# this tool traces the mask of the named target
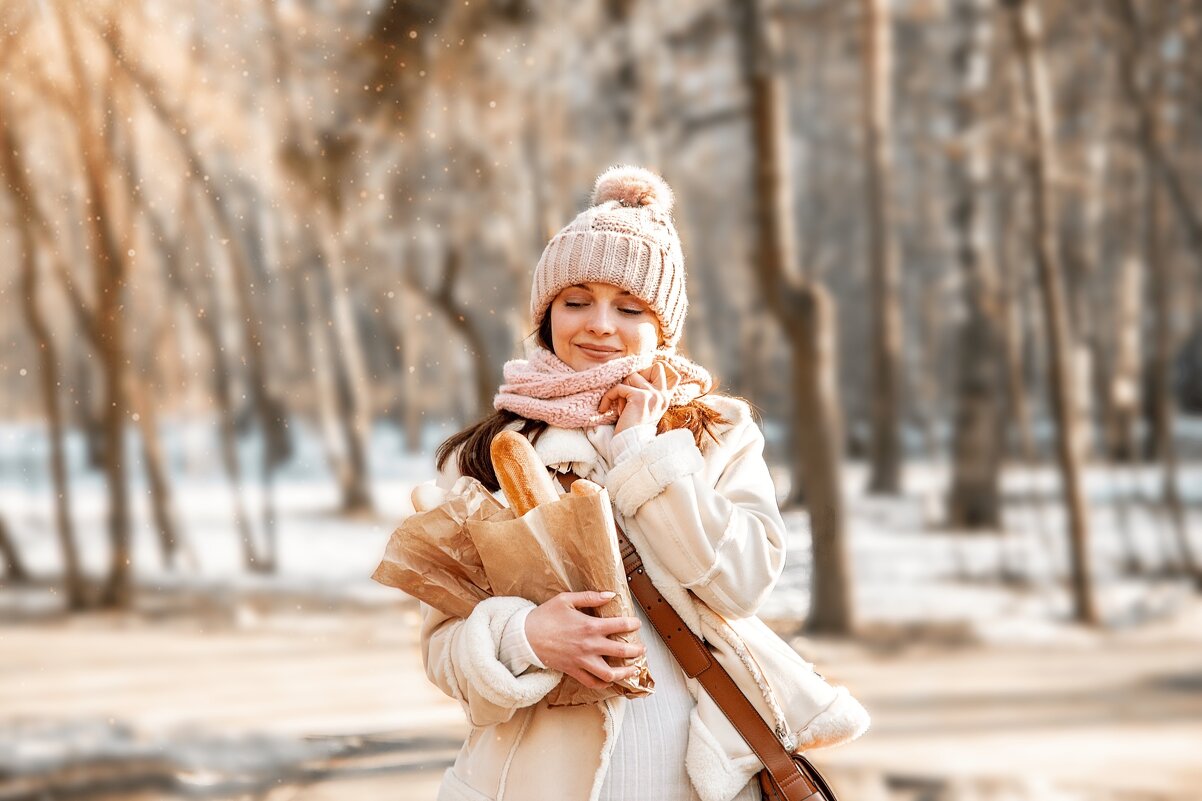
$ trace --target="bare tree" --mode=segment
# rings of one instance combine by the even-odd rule
[[[81,56],[73,22],[67,10],[60,4],[54,9],[71,73],[71,93],[75,102],[75,121],[77,141],[84,172],[83,186],[90,213],[84,215],[93,262],[96,305],[94,317],[102,372],[104,405],[102,414],[105,448],[104,456],[109,502],[110,568],[101,598],[102,606],[128,607],[133,601],[133,583],[128,476],[124,446],[125,422],[130,410],[126,393],[127,369],[124,304],[127,270],[120,242],[120,233],[113,227],[118,216],[112,206],[111,178],[114,174],[102,135],[103,127],[88,91],[90,84]]]
[[[1040,12],[1034,0],[1005,0],[1010,9],[1014,46],[1021,66],[1030,140],[1027,155],[1031,197],[1032,249],[1039,274],[1047,336],[1050,403],[1057,426],[1057,454],[1061,471],[1063,499],[1067,511],[1074,617],[1081,623],[1094,624],[1100,622],[1095,600],[1089,549],[1089,517],[1082,486],[1082,440],[1084,432],[1075,393],[1078,385],[1071,374],[1073,340],[1055,238],[1057,229],[1052,184],[1056,169],[1053,135],[1051,90],[1044,58]]]
[[[778,23],[764,12],[759,0],[732,0],[742,79],[750,102],[751,159],[755,167],[752,177],[755,252],[752,260],[762,299],[783,327],[791,347],[793,397],[795,401],[792,429],[795,445],[793,497],[803,485],[811,522],[813,562],[810,611],[806,624],[811,631],[847,635],[855,628],[841,471],[843,434],[836,379],[835,308],[831,296],[821,284],[796,277],[787,129],[787,99],[780,69],[781,44]]]
[[[1179,490],[1177,449],[1173,434],[1176,404],[1172,388],[1172,364],[1177,338],[1173,323],[1172,298],[1176,282],[1171,258],[1162,250],[1161,241],[1163,228],[1162,185],[1156,178],[1150,158],[1145,180],[1146,204],[1144,227],[1145,258],[1149,268],[1154,312],[1152,352],[1149,370],[1154,387],[1152,394],[1155,446],[1163,469],[1162,481],[1163,499],[1177,544],[1181,569],[1190,576],[1198,587],[1202,589],[1202,573],[1190,541],[1185,512]]]
[[[124,51],[121,28],[111,25],[98,31],[100,38],[112,54],[114,66],[130,78],[165,133],[174,141],[187,169],[196,180],[194,186],[220,236],[220,241],[226,245],[238,309],[237,319],[242,331],[242,344],[251,392],[251,408],[263,439],[261,473],[264,486],[263,509],[265,547],[251,567],[258,571],[268,572],[274,569],[276,557],[276,533],[273,494],[273,471],[286,461],[291,451],[291,443],[287,428],[285,404],[272,389],[268,379],[267,354],[271,341],[264,333],[260,315],[253,294],[249,263],[243,238],[229,208],[207,182],[201,184],[201,177],[210,173],[192,132],[194,128],[168,102],[169,95],[155,78]]]
[[[71,489],[65,449],[65,436],[59,392],[60,374],[58,353],[51,331],[39,304],[39,271],[35,227],[45,223],[36,207],[32,189],[26,177],[20,145],[7,121],[12,118],[4,100],[0,97],[0,177],[7,185],[17,209],[17,227],[21,250],[21,270],[22,308],[28,328],[36,344],[40,362],[40,385],[43,405],[48,421],[52,479],[55,490],[55,520],[63,566],[64,588],[68,609],[83,609],[87,604],[86,592],[81,572],[71,512]],[[0,538],[10,573],[15,578],[24,577],[26,572],[6,534]]]
[[[965,315],[958,341],[958,390],[953,449],[953,475],[948,502],[948,523],[953,527],[997,529],[1001,524],[1000,471],[1003,451],[1000,400],[1003,334],[997,274],[991,257],[990,230],[983,205],[990,173],[983,103],[989,83],[990,0],[968,0],[953,6],[954,23],[958,34],[953,65],[961,83],[953,105],[957,139],[952,149],[952,229],[963,280]]]
[[[900,270],[895,239],[891,199],[892,171],[890,70],[892,59],[892,39],[888,0],[862,0],[863,115],[870,249],[872,349],[872,435],[870,457],[869,492],[896,494],[901,491],[902,475],[901,433],[899,429],[901,348]]]

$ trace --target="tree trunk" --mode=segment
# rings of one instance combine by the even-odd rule
[[[732,0],[730,8],[735,16],[742,76],[750,102],[752,180],[754,267],[763,300],[785,330],[791,346],[794,404],[792,434],[796,443],[791,497],[798,497],[803,486],[810,515],[813,558],[811,606],[806,625],[811,631],[839,635],[852,634],[855,625],[841,473],[843,430],[839,409],[833,301],[821,286],[792,276],[795,256],[787,132],[787,96],[778,65],[781,51],[779,27],[764,11],[759,0]]]
[[[131,527],[124,442],[125,422],[128,412],[125,390],[126,356],[124,321],[126,270],[116,232],[110,228],[116,218],[110,203],[108,177],[113,172],[106,160],[101,127],[92,109],[87,74],[83,66],[70,15],[59,5],[56,15],[65,46],[73,79],[77,114],[75,122],[84,171],[83,184],[88,214],[84,215],[93,262],[96,304],[95,319],[103,387],[104,460],[109,502],[110,569],[101,597],[103,607],[127,608],[133,601]]]
[[[1037,456],[1031,422],[1031,414],[1023,368],[1026,334],[1022,311],[1023,281],[1020,277],[1013,255],[1013,243],[1018,235],[1015,210],[1015,200],[1011,182],[1007,179],[1002,190],[996,247],[1000,277],[999,316],[1002,327],[1006,414],[1013,427],[1013,440],[1006,440],[1011,453],[1017,452],[1027,464],[1034,465]]]
[[[22,307],[27,327],[37,346],[41,395],[48,422],[52,480],[55,490],[55,519],[63,567],[64,594],[70,610],[84,609],[87,602],[71,515],[71,489],[65,449],[65,437],[59,397],[60,373],[56,346],[38,302],[39,285],[34,226],[38,215],[32,190],[25,176],[23,159],[15,135],[7,126],[7,111],[0,100],[0,177],[5,179],[17,211],[17,231],[21,255],[21,287]],[[15,580],[27,579],[28,574],[0,519],[0,548],[7,564],[9,577]]]
[[[1114,304],[1115,315],[1112,369],[1108,372],[1107,391],[1107,451],[1113,459],[1125,462],[1133,461],[1137,454],[1135,425],[1139,418],[1141,403],[1141,314],[1143,291],[1143,264],[1138,258],[1128,258],[1123,261],[1117,281]]]
[[[873,365],[871,394],[873,423],[870,462],[869,492],[895,494],[901,491],[901,444],[899,427],[901,366],[901,340],[900,277],[891,204],[892,164],[891,129],[890,123],[892,42],[888,0],[862,0],[863,89],[867,211],[869,219]]]
[[[140,435],[142,453],[150,494],[152,514],[159,536],[160,549],[164,566],[170,569],[178,568],[181,551],[181,539],[176,519],[171,487],[158,436],[157,413],[150,395],[147,390],[144,377],[131,374],[128,391]]]
[[[1173,358],[1176,343],[1173,321],[1173,295],[1175,284],[1172,259],[1161,250],[1162,223],[1160,183],[1154,179],[1152,159],[1147,159],[1145,232],[1145,257],[1150,271],[1153,296],[1153,352],[1150,365],[1154,425],[1153,434],[1157,453],[1162,464],[1163,499],[1178,548],[1180,569],[1202,588],[1202,575],[1190,541],[1186,518],[1178,487],[1176,442],[1174,436],[1175,400],[1172,388]]]
[[[318,226],[322,255],[321,262],[326,283],[328,307],[322,303],[322,315],[337,347],[325,348],[334,382],[338,427],[345,444],[342,452],[344,461],[339,470],[343,477],[341,507],[344,513],[370,512],[372,504],[367,448],[372,417],[369,384],[362,345],[356,327],[353,304],[343,262],[342,234],[333,210],[328,209],[316,216],[325,224]]]
[[[1024,93],[1028,111],[1029,135],[1028,166],[1030,177],[1033,249],[1039,276],[1047,331],[1050,403],[1057,426],[1057,451],[1062,477],[1063,500],[1068,517],[1072,594],[1075,620],[1088,624],[1097,624],[1099,620],[1095,599],[1089,549],[1089,520],[1083,492],[1081,446],[1083,431],[1075,396],[1078,385],[1072,374],[1073,338],[1070,330],[1063,281],[1054,237],[1057,229],[1052,193],[1052,178],[1057,173],[1054,159],[1051,91],[1044,59],[1040,15],[1034,0],[1006,0],[1010,7],[1014,42],[1022,68]]]
[[[30,575],[21,558],[11,535],[5,518],[0,515],[0,564],[4,569],[3,575],[8,583],[23,583],[30,581]]]
[[[796,309],[798,324],[790,333],[793,393],[796,405],[793,429],[801,463],[800,486],[805,488],[811,525],[813,568],[811,583],[811,607],[806,628],[815,633],[846,635],[854,633],[855,621],[845,507],[841,483],[843,428],[837,391],[836,334],[835,305],[828,292],[819,284],[808,284],[800,290]]]
[[[1003,449],[1000,409],[1003,334],[997,276],[990,254],[989,228],[982,207],[990,171],[984,130],[979,113],[988,85],[988,47],[990,36],[990,5],[988,0],[969,0],[955,6],[954,15],[959,32],[953,70],[963,77],[954,107],[959,142],[952,159],[953,192],[952,223],[964,291],[965,316],[958,342],[958,393],[953,448],[953,475],[948,501],[948,525],[957,528],[997,530],[1001,525],[1000,473]]]

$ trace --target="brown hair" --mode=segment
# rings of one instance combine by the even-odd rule
[[[441,470],[450,456],[458,450],[458,467],[460,474],[478,479],[489,491],[496,492],[499,486],[491,461],[490,451],[493,438],[517,420],[522,422],[519,432],[533,443],[537,442],[548,426],[544,421],[527,419],[509,410],[499,410],[448,438],[436,449],[436,467]],[[717,443],[714,427],[731,422],[703,401],[702,396],[685,404],[669,407],[657,426],[657,434],[685,427],[692,432],[698,448],[702,448],[704,437],[708,436]],[[543,318],[538,329],[532,336],[537,336],[540,345],[553,353],[551,316],[548,312]]]

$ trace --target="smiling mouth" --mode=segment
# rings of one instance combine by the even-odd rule
[[[587,354],[595,356],[603,356],[616,355],[620,352],[615,349],[605,349],[595,348],[584,345],[578,345],[576,346]]]

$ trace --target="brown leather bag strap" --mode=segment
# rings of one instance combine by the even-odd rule
[[[823,796],[819,788],[803,773],[790,754],[724,668],[715,660],[702,640],[689,629],[677,611],[661,595],[645,572],[640,555],[615,520],[617,538],[625,572],[632,594],[687,676],[696,678],[770,773],[785,801],[821,801]],[[577,476],[569,473],[556,476],[567,490]]]

